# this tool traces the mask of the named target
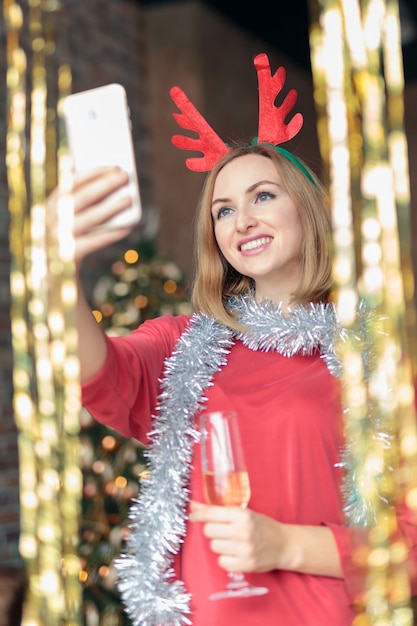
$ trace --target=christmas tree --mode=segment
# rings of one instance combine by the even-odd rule
[[[116,585],[117,573],[113,563],[122,550],[124,540],[128,532],[128,510],[130,501],[138,494],[138,478],[147,472],[143,446],[139,442],[124,438],[111,429],[97,423],[84,408],[81,417],[81,430],[82,468],[84,481],[80,541],[80,556],[82,563],[81,579],[84,596],[84,621],[86,626],[130,626],[131,622],[124,611]],[[112,265],[109,272],[100,279],[95,289],[93,313],[108,335],[124,335],[146,320],[168,313],[175,314],[190,313],[190,307],[187,301],[183,274],[173,262],[156,254],[153,241],[145,241],[136,249],[128,249]]]

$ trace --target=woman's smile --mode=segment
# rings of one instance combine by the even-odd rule
[[[267,236],[263,236],[261,237],[251,238],[241,243],[239,243],[238,247],[242,253],[247,253],[245,252],[252,253],[262,251],[274,238]]]

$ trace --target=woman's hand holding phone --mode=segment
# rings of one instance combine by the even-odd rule
[[[75,261],[78,267],[86,256],[127,236],[132,229],[134,225],[109,229],[101,228],[102,225],[131,206],[132,199],[129,193],[129,175],[118,167],[102,167],[86,173],[75,174],[73,188],[71,193],[74,209],[74,217],[73,234],[75,242]],[[50,231],[50,237],[55,237],[58,219],[57,212],[60,191],[57,187],[49,197],[47,202],[48,216],[48,227]]]

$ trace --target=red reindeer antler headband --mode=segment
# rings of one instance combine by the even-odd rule
[[[279,106],[275,106],[275,99],[282,90],[285,83],[286,75],[284,67],[279,67],[273,76],[267,54],[262,53],[255,57],[254,64],[257,71],[259,91],[259,117],[258,136],[254,143],[269,143],[288,158],[313,182],[311,175],[301,162],[291,153],[279,147],[279,144],[289,141],[300,131],[303,123],[303,117],[301,113],[297,113],[286,123],[286,119],[294,107],[297,100],[297,93],[295,89],[291,89]],[[203,172],[211,170],[217,161],[231,149],[224,142],[198,111],[185,94],[179,87],[173,87],[170,92],[171,97],[181,112],[172,114],[179,126],[184,129],[194,131],[198,134],[198,139],[183,135],[173,135],[172,142],[175,146],[181,149],[198,151],[202,153],[201,157],[186,158],[186,166],[193,171]]]

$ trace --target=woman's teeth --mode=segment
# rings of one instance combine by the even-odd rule
[[[272,238],[268,237],[263,237],[258,239],[247,242],[241,245],[241,251],[246,251],[251,250],[266,244],[270,242]]]

